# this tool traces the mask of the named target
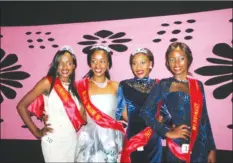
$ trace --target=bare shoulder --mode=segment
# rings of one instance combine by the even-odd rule
[[[38,82],[42,82],[44,84],[50,85],[50,81],[49,81],[48,77],[44,77]]]
[[[48,78],[46,77],[44,77],[38,82],[37,83],[34,87],[34,88],[32,89],[36,91],[41,90],[45,93],[49,91],[51,84]]]
[[[37,84],[43,85],[45,87],[50,87],[51,84],[48,78],[47,77],[43,77]]]
[[[110,80],[111,81],[109,81],[112,88],[116,91],[118,90],[119,82]]]
[[[119,84],[119,82],[110,80],[109,83],[110,81],[110,83],[113,87],[118,88]]]
[[[45,95],[48,94],[50,87],[51,84],[50,83],[49,79],[47,77],[43,77],[43,78],[39,80],[31,90],[25,94],[23,98],[19,101],[18,106],[22,106],[26,107],[32,102],[39,96],[43,94]]]

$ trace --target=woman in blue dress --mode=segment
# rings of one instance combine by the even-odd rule
[[[193,60],[191,50],[185,43],[175,42],[168,47],[166,54],[166,65],[168,69],[173,75],[173,77],[161,80],[159,86],[153,88],[145,103],[141,109],[141,116],[145,121],[145,123],[159,133],[163,137],[167,137],[167,142],[168,146],[166,156],[166,162],[206,162],[211,163],[216,162],[216,149],[211,127],[207,111],[203,84],[200,81],[191,79],[188,75],[188,70]],[[159,122],[154,118],[154,114],[157,110],[156,103],[161,100],[163,103],[163,109],[167,109],[172,118],[173,129],[171,126]],[[193,90],[196,90],[193,88],[199,88],[199,94]],[[191,83],[192,81],[196,81],[196,85]],[[195,102],[198,98],[201,100]]]
[[[157,86],[157,80],[149,78],[149,75],[154,65],[154,59],[153,55],[149,49],[145,48],[137,48],[130,56],[130,64],[132,71],[135,76],[134,78],[121,81],[119,85],[118,92],[118,104],[116,112],[116,119],[120,120],[122,119],[128,122],[126,134],[127,140],[129,140],[136,135],[142,131],[147,127],[145,122],[143,120],[139,115],[142,105],[147,97],[149,93],[156,84]],[[147,144],[139,147],[131,152],[130,159],[132,163],[143,163],[150,163],[161,162],[162,150],[161,138],[157,133],[152,133],[152,134]],[[141,142],[141,138],[139,138],[140,143]],[[135,144],[136,142],[130,144]]]

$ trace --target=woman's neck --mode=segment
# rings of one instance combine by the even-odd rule
[[[149,76],[145,76],[140,78],[141,77],[134,76],[138,79],[144,79],[149,78]]]
[[[93,76],[92,79],[97,82],[100,83],[102,83],[106,81],[106,77],[104,76],[96,77],[98,76]]]
[[[184,80],[182,81],[187,80],[187,74],[181,74],[179,75],[174,75],[174,78],[179,81]]]
[[[67,78],[59,77],[60,81],[64,83],[69,83],[70,82],[69,78]]]

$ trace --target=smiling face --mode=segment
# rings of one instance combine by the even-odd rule
[[[60,58],[58,64],[57,72],[58,72],[60,80],[61,78],[63,82],[64,81],[68,81],[70,76],[74,70],[75,66],[73,62],[73,59],[71,55],[69,54],[71,53],[65,52]]]
[[[131,67],[133,72],[136,77],[142,79],[140,78],[148,77],[151,69],[150,67],[152,67],[152,61],[150,61],[147,55],[143,53],[138,53],[133,57]]]
[[[179,48],[177,48],[170,52],[170,54],[168,56],[168,62],[170,69],[173,74],[177,76],[177,75],[179,76],[186,77],[186,76],[188,73],[188,59],[186,54],[178,47]]]
[[[91,56],[91,61],[90,66],[94,74],[94,76],[99,77],[105,76],[105,72],[106,72],[109,66],[108,58],[106,52],[103,50],[95,50]]]

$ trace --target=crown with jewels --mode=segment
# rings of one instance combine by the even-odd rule
[[[91,47],[90,50],[99,49],[105,50],[106,52],[111,53],[111,50],[107,47],[103,45],[95,45]]]
[[[133,56],[137,54],[137,53],[141,53],[148,54],[148,50],[147,50],[144,48],[137,48],[131,55]]]
[[[64,51],[64,50],[68,51],[73,54],[75,54],[74,51],[71,46],[67,45],[66,45],[62,47],[61,46],[60,51]]]

